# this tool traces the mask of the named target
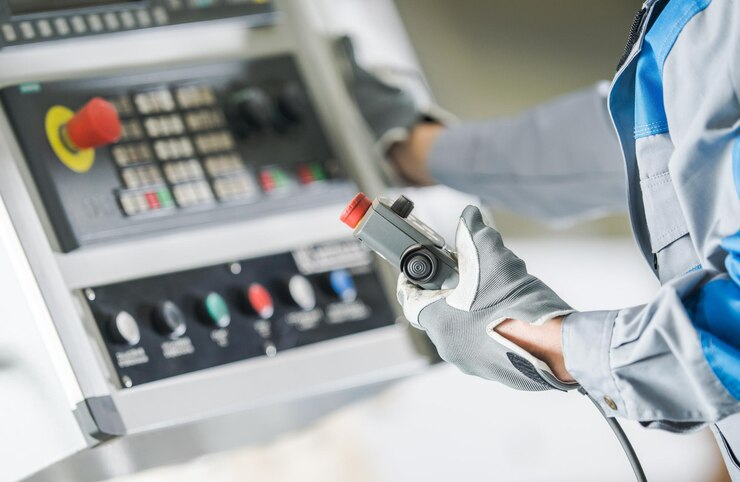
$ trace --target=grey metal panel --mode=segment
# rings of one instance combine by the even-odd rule
[[[283,401],[397,378],[419,372],[427,365],[427,360],[419,356],[406,332],[407,326],[397,325],[289,350],[278,354],[275,358],[253,359],[200,371],[119,391],[112,395],[129,434],[229,412]]]

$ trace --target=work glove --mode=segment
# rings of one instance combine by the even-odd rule
[[[546,364],[494,331],[503,320],[512,319],[538,324],[572,312],[572,308],[540,280],[528,273],[524,262],[504,246],[501,236],[496,230],[486,225],[478,208],[468,205],[461,215],[456,234],[456,247],[458,259],[459,283],[454,289],[440,290],[424,290],[408,281],[402,274],[399,279],[397,293],[405,315],[412,325],[426,331],[442,359],[455,365],[463,372],[499,382],[516,389],[532,391],[552,389],[566,390],[579,387],[574,383],[564,383],[557,379]]]
[[[357,63],[351,37],[343,36],[336,40],[337,49],[344,66],[343,72],[349,92],[355,101],[362,116],[373,134],[381,153],[385,154],[394,143],[406,140],[415,125],[422,122],[434,122],[445,124],[455,120],[452,115],[432,104],[421,106],[410,91],[388,81],[381,80],[378,75],[371,73]],[[421,78],[417,76],[414,81],[418,82]],[[405,72],[407,78],[411,73]]]

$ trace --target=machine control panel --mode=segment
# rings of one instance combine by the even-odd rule
[[[83,291],[123,388],[227,363],[260,356],[275,356],[284,350],[392,324],[394,315],[373,267],[372,254],[353,239],[300,248],[290,252],[108,285],[89,288]]]
[[[59,40],[76,37],[113,33],[231,17],[249,17],[254,24],[269,23],[273,16],[274,8],[271,1],[266,0],[64,0],[2,0],[0,4],[0,47]]]
[[[45,83],[28,83],[3,89],[2,98],[63,252],[91,243],[152,234],[174,228],[247,219],[287,210],[305,209],[341,199],[352,189],[329,145],[292,57],[284,56],[110,77]]]

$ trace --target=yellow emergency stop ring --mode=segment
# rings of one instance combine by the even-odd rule
[[[62,127],[74,116],[74,112],[66,107],[57,105],[50,108],[47,112],[45,120],[45,129],[48,140],[54,152],[62,163],[71,170],[78,173],[84,173],[90,170],[95,160],[95,150],[91,148],[78,150],[73,150],[66,144],[62,138]]]

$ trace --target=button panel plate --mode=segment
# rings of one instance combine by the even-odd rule
[[[126,380],[125,386],[133,386],[218,365],[256,357],[279,355],[285,350],[392,324],[395,318],[393,310],[373,269],[372,259],[367,252],[354,238],[303,248],[299,251],[269,256],[92,288],[95,294],[94,299],[86,298],[119,377]],[[109,326],[111,316],[125,311],[138,321],[139,340],[132,344],[110,334]],[[348,270],[357,289],[357,298],[347,301],[341,301],[331,287],[329,271]],[[165,299],[175,304],[184,317],[185,328],[179,336],[163,332],[161,325],[161,311]],[[258,284],[269,292],[274,310],[264,310],[262,319],[248,299],[249,288]],[[220,314],[228,313],[229,322],[219,326],[213,321],[213,310],[204,312],[203,301],[214,292],[227,304],[219,309]],[[301,289],[311,291],[311,304],[296,298],[296,274],[310,285]],[[344,254],[333,256],[322,265],[297,263],[299,259],[319,259],[327,252]]]

